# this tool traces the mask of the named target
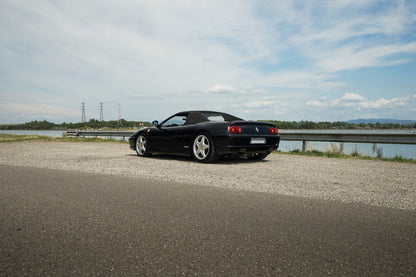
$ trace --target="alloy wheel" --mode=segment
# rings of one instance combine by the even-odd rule
[[[210,150],[211,149],[210,142],[207,136],[206,136],[202,134],[195,138],[193,145],[193,152],[195,157],[199,160],[204,160],[209,156]]]
[[[147,148],[147,142],[145,137],[144,136],[140,136],[137,138],[136,145],[136,150],[138,155],[143,156],[146,154]]]

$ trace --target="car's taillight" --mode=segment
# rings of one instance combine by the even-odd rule
[[[277,136],[278,132],[278,128],[275,128],[271,127],[270,130],[271,134],[276,134]]]
[[[278,128],[274,128],[274,131],[277,136],[278,133]]]
[[[240,126],[229,126],[228,129],[229,127],[229,132],[232,134],[238,133],[239,134],[243,133],[242,132],[242,127]]]

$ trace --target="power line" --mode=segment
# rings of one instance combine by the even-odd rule
[[[118,103],[118,119],[117,117],[118,120],[119,125],[121,122],[121,112],[120,103]]]
[[[82,123],[86,122],[85,111],[85,103],[83,102],[81,103],[82,117],[81,121]]]
[[[100,106],[100,121],[104,121],[103,110],[103,104],[101,101]]]

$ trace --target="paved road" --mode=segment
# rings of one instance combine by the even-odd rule
[[[416,276],[416,212],[410,211],[284,196],[264,193],[226,190],[201,186],[166,183],[149,179],[130,178],[45,169],[0,165],[0,276],[179,276],[183,275],[190,276],[314,276],[330,275],[357,276],[391,276],[395,275]]]

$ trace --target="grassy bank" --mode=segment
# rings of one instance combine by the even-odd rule
[[[312,150],[304,152],[301,151],[297,149],[288,152],[284,152],[278,151],[279,154],[292,155],[317,156],[316,157],[338,158],[351,159],[374,160],[375,160],[395,162],[412,163],[416,163],[416,160],[412,159],[406,159],[398,155],[392,158],[379,157],[375,157],[362,155],[356,152],[355,151],[352,155],[348,155],[342,152],[326,151]]]
[[[107,139],[91,137],[86,138],[80,137],[50,137],[46,136],[30,135],[18,135],[4,134],[0,134],[0,143],[3,142],[7,142],[28,141],[32,140],[45,141],[66,142],[109,142],[126,143],[126,141],[111,139]]]

